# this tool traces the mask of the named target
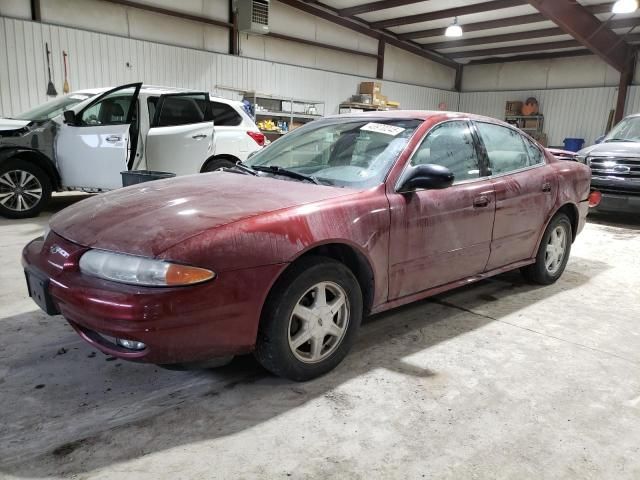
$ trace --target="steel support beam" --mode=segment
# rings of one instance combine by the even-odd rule
[[[139,3],[127,0],[102,0],[104,1],[120,5],[138,9],[182,19],[228,28],[232,28],[233,24],[232,23],[201,16],[189,14],[172,10]]]
[[[229,16],[232,26],[229,31],[229,53],[232,55],[239,55],[239,35],[238,24],[237,11],[235,8],[235,0],[229,0]]]
[[[490,11],[519,6],[523,5],[521,0],[493,0],[487,2],[442,10],[438,10],[422,14],[394,18],[371,23],[372,28],[386,28],[396,26],[430,21],[460,16]]]
[[[572,36],[582,45],[590,50],[611,66],[620,72],[624,72],[629,62],[632,52],[631,47],[621,38],[609,28],[601,23],[593,14],[574,0],[526,0],[548,19],[554,22],[566,33]]]
[[[31,0],[30,3],[32,20],[35,21],[40,22],[41,20],[41,5],[40,0]]]
[[[337,10],[318,6],[299,0],[279,0],[280,2],[339,25],[357,32],[379,40],[383,39],[386,44],[394,46],[414,54],[451,68],[457,68],[457,63],[446,56],[435,53],[416,44],[401,40],[392,33],[374,29],[366,22],[354,19],[339,16]]]
[[[456,72],[454,84],[454,88],[456,92],[461,92],[462,90],[462,86],[463,72],[464,66],[461,64],[457,67]]]
[[[617,124],[624,116],[627,97],[628,88],[631,84],[633,79],[633,75],[635,68],[635,55],[627,63],[625,70],[621,72],[614,118],[614,124]]]
[[[341,9],[338,10],[338,15],[347,17],[391,8],[422,2],[426,0],[382,0]]]
[[[385,50],[386,45],[385,40],[381,39],[378,42],[378,54],[377,58],[376,79],[383,79],[384,75]]]
[[[346,53],[374,58],[379,58],[379,54],[364,52],[328,44],[305,39],[277,33],[271,32],[265,35],[266,36],[272,38],[279,39],[312,46]]]
[[[538,13],[486,21],[470,23],[461,22],[465,32],[470,32],[521,25],[542,22],[548,20],[542,15]],[[446,27],[438,28],[405,33],[399,35],[399,38],[406,40],[421,38],[425,38],[444,35]],[[591,13],[596,14],[611,12],[612,2],[608,3],[588,6],[586,7]]]

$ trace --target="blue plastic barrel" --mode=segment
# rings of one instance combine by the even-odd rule
[[[577,152],[583,148],[585,141],[583,138],[565,138],[563,142],[564,144],[564,149],[568,151]]]

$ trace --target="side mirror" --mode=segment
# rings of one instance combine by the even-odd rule
[[[606,136],[607,135],[603,135],[598,137],[595,139],[595,144],[598,144],[602,143]]]
[[[454,174],[447,168],[442,166],[430,164],[424,164],[411,167],[404,174],[400,182],[399,193],[404,193],[420,189],[442,189],[450,187],[454,180]]]
[[[67,110],[63,112],[63,114],[65,123],[69,124],[70,125],[77,125],[75,112],[71,110]]]

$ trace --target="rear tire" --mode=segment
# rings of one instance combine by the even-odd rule
[[[45,172],[35,164],[16,158],[14,158],[0,164],[0,215],[13,219],[36,217],[48,203],[52,192],[51,180]]]
[[[254,354],[260,364],[274,374],[295,381],[306,381],[327,373],[334,368],[344,359],[354,342],[362,319],[363,305],[361,289],[353,273],[343,264],[331,258],[315,256],[301,259],[289,268],[271,291],[264,307]]]
[[[570,254],[573,236],[571,223],[567,215],[563,213],[558,213],[550,222],[542,238],[536,257],[536,263],[522,268],[521,271],[527,281],[543,285],[548,285],[556,282],[560,277],[564,271]]]
[[[215,171],[221,168],[230,168],[234,166],[235,162],[228,158],[214,158],[205,164],[202,170],[202,173]]]

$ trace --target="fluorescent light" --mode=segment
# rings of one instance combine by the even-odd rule
[[[462,26],[458,25],[457,17],[456,17],[451,25],[449,25],[445,31],[445,36],[448,37],[461,37],[463,34]]]
[[[620,14],[631,13],[638,9],[638,0],[619,0],[614,3],[612,8],[612,12],[616,14]]]

